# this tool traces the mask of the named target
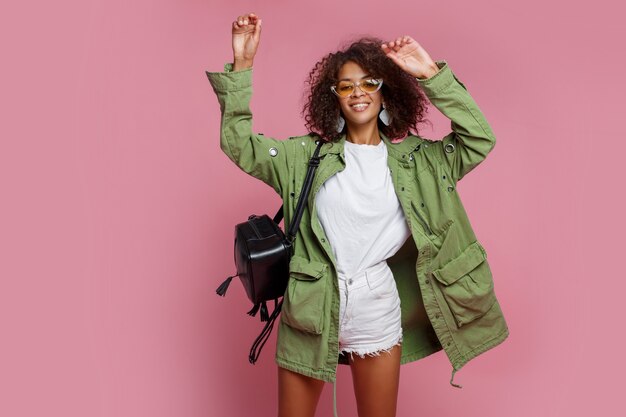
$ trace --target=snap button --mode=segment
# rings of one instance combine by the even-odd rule
[[[315,143],[317,146],[319,144],[319,140],[316,140]]]
[[[427,278],[425,281],[426,284],[429,284],[430,282]]]
[[[301,142],[302,146],[305,146],[305,142],[303,141]]]
[[[321,238],[321,242],[326,242],[324,238]]]
[[[413,154],[409,154],[409,160],[412,161],[413,161],[413,158],[414,160]]]
[[[447,189],[450,193],[451,192],[454,190],[454,187],[450,186],[449,185]]]
[[[269,154],[273,157],[275,157],[276,156],[278,152],[277,148],[273,147],[269,149]]]
[[[454,151],[455,147],[454,144],[450,143],[447,143],[444,148],[446,152],[450,153]]]
[[[439,314],[435,314],[434,318],[435,316],[435,319],[437,319],[439,318]]]
[[[349,284],[347,285],[352,285],[353,281],[353,280],[351,277],[350,279],[348,279],[347,283]]]

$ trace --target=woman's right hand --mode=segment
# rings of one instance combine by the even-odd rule
[[[254,58],[259,44],[261,29],[261,19],[253,13],[238,16],[237,20],[232,23],[232,45],[234,57],[234,61],[233,70],[235,71],[247,68],[252,67]]]

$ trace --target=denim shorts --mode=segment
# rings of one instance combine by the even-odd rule
[[[384,260],[351,277],[339,274],[340,306],[339,351],[349,353],[351,357],[354,352],[362,358],[366,355],[373,356],[379,356],[381,352],[387,352],[396,345],[402,343],[402,334],[400,300],[394,277],[386,261]]]

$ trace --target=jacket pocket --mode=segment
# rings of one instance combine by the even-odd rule
[[[433,276],[442,284],[441,290],[456,322],[457,326],[461,327],[481,317],[488,312],[496,300],[492,275],[484,250],[478,241],[471,244],[458,256],[432,272]]]
[[[291,327],[308,333],[321,334],[323,329],[327,279],[322,279],[327,277],[328,265],[317,261],[311,261],[299,256],[292,256],[289,266],[290,272],[290,277],[284,297],[282,309],[282,320]]]

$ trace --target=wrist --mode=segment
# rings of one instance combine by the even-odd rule
[[[430,67],[428,71],[420,77],[415,77],[416,79],[421,80],[425,80],[430,78],[436,74],[440,70],[436,63],[434,65]]]
[[[239,59],[235,58],[233,64],[233,71],[236,71],[245,69],[249,68],[253,66],[253,62],[252,60],[244,59]]]

